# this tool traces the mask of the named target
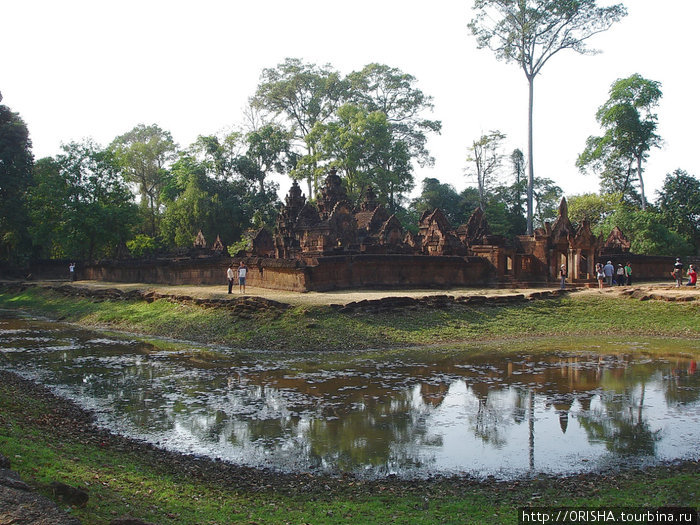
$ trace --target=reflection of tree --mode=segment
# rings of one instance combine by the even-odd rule
[[[425,445],[440,446],[441,442],[439,438],[428,441],[425,415],[435,410],[429,405],[416,406],[416,389],[421,390],[419,386],[413,389],[406,389],[392,393],[391,397],[365,397],[362,404],[341,419],[316,419],[312,421],[306,437],[309,443],[309,458],[314,464],[335,463],[342,469],[354,468],[358,465],[373,466],[381,469],[394,467],[409,468],[418,463],[417,448]]]
[[[644,417],[643,411],[646,386],[642,381],[640,386],[639,399],[635,399],[633,388],[626,388],[623,393],[605,391],[600,394],[600,408],[593,409],[579,416],[579,423],[586,430],[590,441],[603,442],[608,450],[617,454],[628,455],[655,455],[656,445],[660,438],[660,431],[652,431]]]
[[[480,389],[472,387],[470,390],[476,398],[477,402],[477,406],[476,413],[469,418],[472,424],[474,435],[486,443],[490,444],[497,448],[501,448],[505,445],[506,441],[503,435],[505,428],[508,423],[507,412],[504,412],[504,404],[503,393],[509,393],[508,389],[504,392],[499,390],[487,390],[486,393],[477,391]]]
[[[528,450],[530,470],[535,468],[536,407],[553,407],[563,433],[573,434],[575,421],[585,429],[590,442],[600,442],[616,454],[654,454],[661,434],[651,431],[644,405],[645,396],[660,384],[668,404],[689,405],[700,400],[700,376],[687,358],[667,358],[665,362],[621,354],[571,354],[520,356],[451,356],[418,363],[405,356],[363,361],[318,362],[251,356],[233,358],[219,369],[159,352],[153,357],[151,348],[123,344],[109,345],[87,344],[84,335],[67,331],[52,335],[44,350],[20,357],[45,377],[106,408],[114,421],[124,420],[131,427],[159,438],[175,432],[184,440],[232,449],[236,457],[257,456],[269,461],[342,470],[368,466],[378,472],[406,469],[432,459],[430,449],[443,447],[441,432],[430,422],[456,426],[492,448],[504,447],[512,425],[517,425],[526,442],[513,444]],[[468,417],[469,426],[451,417],[453,409]],[[542,433],[536,443],[541,450],[548,444]]]

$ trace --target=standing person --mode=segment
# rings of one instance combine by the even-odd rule
[[[567,274],[566,269],[566,265],[562,264],[560,268],[560,289],[565,289],[566,287],[566,276]]]
[[[616,270],[616,281],[618,286],[623,286],[625,282],[625,271],[621,263],[618,263],[618,266]]]
[[[74,262],[71,262],[69,265],[69,272],[70,282],[74,282],[75,280],[75,266],[76,266]]]
[[[603,289],[603,284],[605,277],[605,276],[602,263],[597,263],[596,266],[596,277],[598,281],[599,289]]]
[[[228,294],[231,294],[234,282],[235,277],[232,264],[231,263],[228,267],[227,271],[228,287]]]
[[[608,286],[612,286],[613,284],[613,276],[615,269],[611,261],[607,261],[606,265],[603,267],[603,271],[605,276],[606,282]]]
[[[246,278],[247,272],[247,267],[241,259],[238,269],[239,292],[245,293]]]
[[[694,265],[692,263],[689,267],[688,273],[687,273],[689,280],[686,286],[696,286],[697,280],[697,273]]]
[[[632,270],[630,262],[628,261],[624,267],[626,283],[627,286],[631,286],[632,282]]]
[[[682,283],[683,264],[682,263],[680,258],[676,258],[676,261],[674,265],[674,269],[672,273],[676,281],[676,287],[680,287]]]

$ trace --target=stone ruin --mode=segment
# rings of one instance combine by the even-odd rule
[[[601,253],[624,253],[629,250],[629,243],[617,227],[605,243],[594,235],[586,220],[575,228],[569,219],[567,202],[562,198],[556,220],[539,228],[531,235],[522,235],[509,239],[492,234],[483,210],[476,208],[466,223],[453,227],[440,209],[427,210],[420,216],[416,233],[404,230],[398,218],[379,203],[372,188],[366,188],[357,207],[350,202],[341,180],[333,168],[325,179],[316,203],[308,202],[295,180],[281,206],[273,233],[263,228],[246,232],[247,246],[237,257],[247,257],[249,266],[258,270],[249,274],[251,281],[265,287],[300,290],[344,288],[362,286],[439,286],[489,284],[534,284],[557,281],[561,264],[567,268],[567,281],[572,283],[590,281],[594,275],[594,266]],[[200,230],[194,245],[203,249],[207,244]],[[218,237],[212,248],[220,254],[225,250]]]
[[[348,200],[346,192],[338,175],[333,169],[326,179],[320,193],[317,206],[306,201],[297,182],[293,183],[278,216],[274,234],[274,254],[275,258],[308,260],[318,257],[333,255],[406,253],[414,253],[414,247],[406,241],[406,234],[397,218],[378,203],[372,189],[368,188],[359,207],[355,209]]]
[[[546,281],[557,280],[560,264],[566,265],[570,281],[587,280],[593,277],[595,260],[602,243],[592,232],[589,224],[585,221],[575,229],[569,219],[566,200],[562,199],[556,220],[551,224],[547,223],[530,235],[518,236],[512,239],[492,235],[483,211],[478,207],[467,222],[454,228],[440,209],[426,211],[420,218],[416,235],[404,230],[398,219],[379,204],[372,189],[368,187],[359,206],[353,207],[336,171],[332,169],[324,182],[316,205],[307,201],[296,181],[292,185],[278,216],[270,247],[269,232],[259,231],[256,235],[257,241],[250,244],[249,256],[302,261],[306,264],[315,264],[320,258],[342,255],[396,255],[478,257],[485,258],[491,263],[495,280]]]

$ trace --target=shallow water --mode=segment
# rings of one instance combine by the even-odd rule
[[[695,360],[700,354],[699,341],[601,338],[571,341],[533,340],[507,343],[516,353],[490,352],[485,348],[344,354],[242,353],[216,347],[217,361],[189,358],[200,349],[163,350],[126,337],[100,334],[58,323],[16,317],[0,312],[0,367],[36,380],[95,412],[100,424],[117,432],[159,444],[170,449],[214,457],[246,465],[292,471],[350,472],[371,477],[392,474],[423,477],[438,474],[465,474],[509,479],[541,472],[563,474],[700,457],[700,377]]]

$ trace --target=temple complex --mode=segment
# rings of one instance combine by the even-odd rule
[[[350,203],[339,176],[332,170],[325,180],[316,206],[307,201],[298,184],[294,182],[280,210],[270,247],[269,234],[262,229],[252,237],[246,256],[257,259],[271,257],[280,260],[293,261],[307,268],[324,266],[324,262],[344,257],[348,268],[336,270],[342,275],[347,274],[349,267],[373,261],[373,267],[382,255],[387,265],[392,266],[405,255],[415,259],[403,259],[406,264],[418,264],[432,277],[399,283],[385,281],[385,285],[448,285],[475,284],[469,275],[478,275],[479,282],[492,284],[521,281],[542,283],[557,280],[560,264],[566,264],[571,282],[587,281],[593,277],[594,262],[600,243],[586,222],[575,229],[571,224],[565,199],[561,202],[557,219],[534,232],[532,236],[520,236],[509,240],[491,233],[483,211],[477,207],[466,224],[453,227],[440,209],[426,211],[420,218],[417,233],[405,231],[398,219],[379,204],[371,188],[367,189],[360,204],[355,209]],[[461,271],[455,271],[455,265],[462,267]],[[381,286],[380,281],[371,285]]]
[[[475,208],[466,224],[452,225],[440,209],[427,210],[420,218],[414,231],[406,231],[398,219],[379,203],[372,189],[367,187],[357,207],[351,204],[339,176],[332,170],[325,180],[316,203],[308,202],[297,183],[293,183],[280,209],[274,230],[260,229],[247,232],[247,249],[234,257],[234,265],[242,258],[248,267],[247,282],[250,286],[306,292],[353,288],[425,288],[471,286],[534,286],[558,283],[560,266],[565,265],[568,285],[593,285],[595,262],[613,260],[616,264],[631,261],[636,279],[665,277],[673,263],[673,257],[635,255],[629,252],[630,244],[620,229],[616,227],[605,241],[593,234],[589,223],[585,221],[575,227],[569,219],[566,199],[562,199],[556,220],[537,229],[532,234],[507,238],[492,234],[483,211]],[[232,262],[219,237],[210,248],[200,230],[194,245],[195,255],[147,260],[125,259],[85,265],[84,278],[120,282],[151,282],[171,284],[213,284],[225,282],[225,268]]]

